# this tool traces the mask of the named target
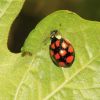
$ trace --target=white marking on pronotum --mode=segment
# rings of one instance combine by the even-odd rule
[[[57,35],[56,37],[57,39],[61,39],[61,35]]]

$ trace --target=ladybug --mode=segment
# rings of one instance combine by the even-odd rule
[[[61,37],[61,36],[57,30],[55,30],[51,32],[50,37],[51,43],[49,47],[50,56],[55,65],[59,66],[57,67],[62,67],[66,68],[70,67],[73,63],[75,58],[75,52],[73,47],[69,41]]]

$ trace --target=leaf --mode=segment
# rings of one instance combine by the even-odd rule
[[[15,63],[20,55],[16,55],[10,52],[9,51],[7,47],[8,34],[10,29],[11,25],[15,18],[18,14],[21,9],[24,2],[23,0],[0,0],[0,100],[11,100],[11,99],[13,96],[14,92],[16,88],[15,87],[17,83],[18,79],[15,79],[17,78],[12,76],[15,75],[11,72],[15,69],[14,67],[16,63]]]
[[[99,100],[100,92],[100,80],[99,76],[100,70],[99,65],[100,67],[100,45],[99,47],[100,40],[99,35],[100,37],[100,27],[99,29],[100,23],[96,22],[85,20],[81,18],[77,15],[74,13],[67,11],[58,11],[50,15],[40,22],[36,27],[30,34],[25,43],[23,49],[22,47],[22,52],[30,52],[32,53],[35,60],[34,59],[32,63],[31,70],[27,76],[28,78],[31,71],[31,75],[32,79],[29,84],[29,79],[26,80],[22,83],[27,86],[27,89],[26,89],[22,91],[21,92],[22,93],[21,98],[28,90],[29,94],[34,94],[33,96],[29,96],[33,98],[35,97],[39,99],[59,99],[66,100],[66,98],[69,100],[76,100],[80,99],[84,100],[88,99]],[[76,56],[74,63],[71,68],[67,69],[61,68],[56,67],[51,60],[49,56],[49,48],[50,41],[46,46],[43,41],[43,40],[47,38],[49,35],[51,31],[55,30],[55,29],[59,30],[62,34],[64,38],[66,38],[71,41],[72,44],[75,50]],[[35,93],[33,92],[36,91]],[[20,92],[19,94],[20,97]]]
[[[84,20],[74,13],[64,10],[60,11],[58,11],[53,13],[42,20],[30,34],[26,40],[26,41],[22,49],[22,53],[25,52],[31,52],[33,56],[25,56],[23,57],[19,55],[21,54],[16,55],[11,53],[7,50],[6,51],[5,45],[0,45],[2,49],[1,48],[0,66],[1,64],[0,71],[0,88],[0,97],[4,99],[13,100],[11,99],[18,100],[34,100],[32,99],[41,100],[53,100],[51,99],[60,100],[84,100],[88,99],[95,100],[99,100],[100,92],[100,77],[99,79],[100,73],[100,48],[99,44],[100,40],[99,36],[100,34],[100,27],[99,29],[100,24],[99,22],[95,22]],[[62,34],[64,38],[66,38],[71,41],[72,44],[75,50],[76,55],[75,60],[73,64],[70,68],[59,68],[54,65],[50,58],[49,53],[49,46],[50,42],[44,43],[43,41],[49,36],[50,32],[55,29],[58,29]],[[2,35],[2,41],[4,41],[4,37]]]

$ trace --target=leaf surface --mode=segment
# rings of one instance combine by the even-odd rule
[[[100,37],[100,23],[98,22],[88,21],[81,18],[77,15],[75,13],[64,10],[60,11],[55,12],[43,19],[29,35],[25,42],[25,43],[22,49],[22,53],[25,52],[31,52],[33,56],[27,56],[22,57],[21,54],[14,54],[8,51],[7,48],[6,44],[7,40],[7,35],[8,31],[5,28],[6,26],[0,30],[0,38],[1,36],[0,45],[1,49],[0,50],[0,83],[0,97],[4,99],[1,100],[9,99],[7,100],[34,100],[32,99],[41,100],[67,100],[65,99],[72,100],[84,100],[88,99],[93,100],[99,100],[100,98],[100,65],[100,45],[99,47],[100,40],[99,35]],[[59,68],[54,65],[50,58],[49,53],[49,49],[50,41],[45,44],[43,41],[49,36],[51,31],[57,29],[58,29],[64,38],[69,39],[72,44],[75,50],[75,60],[73,64],[70,68]],[[6,16],[4,21],[1,16],[2,22],[0,26],[0,28],[6,19],[7,23],[8,21]],[[11,20],[7,26],[7,28],[9,31],[9,25],[11,24]],[[9,17],[12,16],[16,16],[10,14]],[[5,33],[6,34],[1,34],[1,33]],[[10,10],[7,11],[10,12]]]
[[[20,11],[24,2],[23,0],[0,0],[0,100],[10,100],[12,99],[14,94],[15,94],[16,86],[17,85],[18,87],[19,80],[14,76],[16,75],[17,77],[17,73],[14,73],[15,69],[15,68],[17,64],[16,64],[18,60],[17,60],[20,55],[17,55],[12,53],[8,50],[7,45],[8,36],[10,29],[11,25],[16,17]]]

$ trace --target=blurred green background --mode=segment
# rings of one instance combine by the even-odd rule
[[[68,10],[72,11],[76,13],[82,17],[86,19],[96,21],[100,21],[100,0],[25,0],[25,2],[23,6],[21,11],[12,24],[11,28],[9,32],[8,43],[8,48],[11,52],[18,53],[21,51],[21,47],[22,47],[25,40],[32,29],[34,29],[34,28],[40,20],[41,20],[49,14],[55,11],[60,10]]]

